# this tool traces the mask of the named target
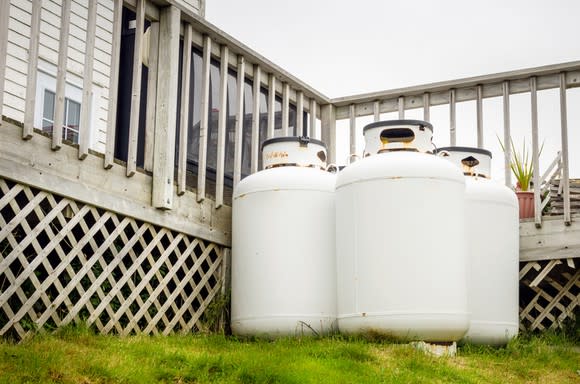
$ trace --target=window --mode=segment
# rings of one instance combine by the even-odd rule
[[[81,104],[65,97],[64,121],[62,135],[63,140],[67,140],[76,144],[79,140],[80,112]],[[52,133],[53,129],[54,119],[55,93],[49,90],[45,89],[44,94],[42,120],[42,130],[45,132]]]

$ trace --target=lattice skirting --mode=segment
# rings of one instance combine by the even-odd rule
[[[207,324],[203,315],[212,300],[221,290],[225,275],[223,264],[225,248],[216,244],[37,189],[0,178],[0,336],[16,339],[23,338],[36,329],[51,329],[80,320],[95,326],[100,332],[121,334],[140,333],[150,334],[197,331]]]
[[[536,261],[521,263],[520,268],[520,329],[539,330],[560,328],[568,321],[573,319],[579,308],[580,292],[580,270],[579,266],[580,258],[572,259]]]

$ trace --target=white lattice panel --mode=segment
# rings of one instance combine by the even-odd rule
[[[100,332],[126,335],[131,333],[166,334],[177,331],[187,332],[202,329],[201,317],[211,301],[220,290],[223,282],[222,264],[224,249],[218,245],[144,222],[0,178],[0,336],[21,339],[35,329],[52,329],[74,321],[82,320],[95,325]]]

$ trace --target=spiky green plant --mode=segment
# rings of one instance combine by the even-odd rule
[[[523,143],[522,152],[520,153],[516,150],[512,138],[510,137],[511,154],[510,167],[517,181],[517,188],[522,191],[528,191],[530,188],[530,183],[532,179],[534,169],[533,162],[530,158],[529,150],[526,147],[525,140]],[[502,149],[505,153],[505,147],[503,142],[498,138]],[[540,154],[543,148],[543,147],[543,143],[539,152]]]

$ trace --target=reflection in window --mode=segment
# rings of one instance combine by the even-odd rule
[[[63,122],[62,138],[76,144],[79,142],[80,110],[81,104],[65,97],[64,124]],[[55,93],[49,90],[44,90],[44,97],[42,121],[42,130],[51,134],[53,130],[54,120]]]

